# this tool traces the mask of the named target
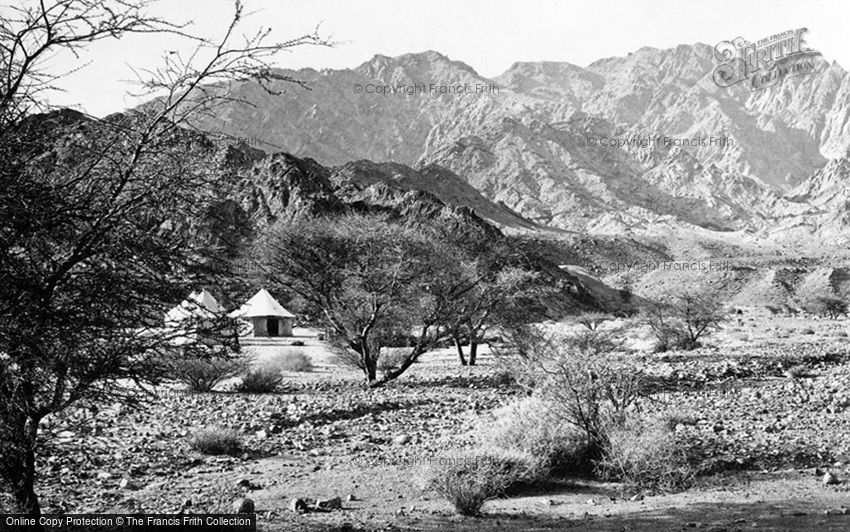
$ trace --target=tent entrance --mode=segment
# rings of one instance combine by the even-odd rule
[[[273,336],[275,337],[280,335],[279,326],[279,320],[276,318],[267,318],[267,328],[268,336]]]

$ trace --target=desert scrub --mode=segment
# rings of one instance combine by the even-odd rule
[[[429,477],[428,486],[447,499],[460,515],[473,516],[480,515],[484,503],[505,494],[507,490],[516,485],[528,483],[536,474],[534,465],[530,464],[527,456],[503,453],[499,454],[461,454],[454,456],[441,457],[433,463]]]
[[[189,439],[189,443],[192,448],[204,454],[213,455],[233,455],[238,453],[242,448],[242,439],[237,431],[223,427],[217,426],[213,426],[195,432]]]
[[[383,372],[386,372],[399,367],[406,359],[410,351],[408,348],[399,348],[383,347],[380,352],[377,364],[378,369]]]
[[[480,448],[497,453],[511,453],[528,456],[537,477],[546,477],[549,472],[566,473],[589,472],[592,468],[587,455],[587,441],[580,430],[553,414],[553,405],[537,397],[528,397],[495,410],[490,417],[478,427],[477,436]]]
[[[622,481],[629,489],[636,491],[665,492],[674,492],[686,489],[693,483],[697,470],[690,462],[684,443],[678,440],[665,420],[650,420],[642,422],[630,422],[619,426],[611,427],[608,431],[608,441],[604,448],[603,455],[597,466],[600,477],[605,479]]]
[[[242,381],[237,388],[237,391],[243,393],[274,393],[278,391],[283,379],[279,369],[272,367],[261,367],[250,371],[242,377]]]
[[[170,364],[170,368],[173,378],[187,385],[193,392],[210,392],[219,384],[228,379],[236,377],[248,370],[250,363],[245,357],[212,357],[210,358],[180,359]]]

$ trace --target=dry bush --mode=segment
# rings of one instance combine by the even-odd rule
[[[590,331],[596,331],[601,324],[614,318],[611,314],[600,312],[588,312],[580,315],[575,318],[575,322],[581,325]]]
[[[480,446],[487,451],[497,453],[511,453],[528,456],[530,461],[538,471],[537,476],[543,478],[552,470],[560,473],[575,472],[588,472],[591,468],[587,460],[587,440],[580,431],[553,414],[553,406],[537,397],[528,397],[498,409],[477,429],[477,436]]]
[[[410,352],[410,348],[391,348],[383,347],[380,352],[377,364],[378,369],[385,372],[398,367],[405,361]]]
[[[533,481],[537,473],[535,467],[528,462],[526,456],[509,454],[487,455],[462,454],[451,457],[441,457],[431,467],[428,486],[447,499],[461,515],[472,516],[480,515],[481,509],[486,501],[502,496],[510,487]]]
[[[628,414],[638,407],[639,400],[646,394],[646,378],[630,358],[621,354],[583,352],[561,334],[550,334],[539,328],[533,330],[526,328],[513,333],[512,338],[519,341],[513,345],[496,351],[499,363],[512,369],[517,381],[551,407],[549,410],[556,419],[578,429],[587,445],[582,462],[586,463],[599,458],[607,441],[608,426],[624,422]]]
[[[214,426],[200,430],[193,434],[189,441],[190,446],[194,449],[204,454],[213,455],[234,455],[240,452],[242,448],[242,439],[237,431],[219,426]]]
[[[802,308],[810,313],[824,317],[828,317],[832,319],[836,319],[842,315],[847,315],[848,309],[848,303],[841,298],[830,295],[810,295],[804,299],[801,303]]]
[[[403,347],[381,347],[379,351],[376,367],[379,371],[386,372],[396,368],[401,365],[410,353],[411,349]],[[331,346],[334,353],[333,358],[339,365],[354,369],[363,370],[364,366],[362,355],[353,351],[353,350],[338,346]]]
[[[655,352],[662,352],[670,350],[691,350],[701,347],[700,339],[717,329],[726,319],[726,314],[718,294],[707,291],[684,291],[662,295],[658,302],[644,309],[644,320],[656,338]]]
[[[269,366],[257,368],[250,371],[242,377],[242,381],[237,388],[237,391],[243,393],[274,393],[278,391],[283,379],[279,369]]]
[[[193,392],[210,392],[219,384],[228,379],[236,377],[248,370],[251,361],[243,357],[211,357],[207,358],[179,359],[170,364],[170,368],[173,378],[187,385]]]
[[[575,351],[556,348],[542,353],[532,361],[533,370],[541,375],[536,379],[538,394],[553,405],[552,412],[559,418],[580,430],[586,439],[590,457],[598,456],[606,442],[609,427],[624,422],[628,413],[645,394],[645,382],[643,374],[631,362],[611,356],[590,355]]]
[[[623,350],[625,342],[623,338],[619,337],[620,331],[605,331],[597,329],[583,330],[576,334],[565,338],[564,341],[567,345],[583,353],[592,355],[610,353]]]
[[[608,435],[608,441],[604,449],[603,457],[598,464],[598,472],[602,478],[621,481],[634,490],[646,490],[654,492],[672,492],[684,490],[692,484],[697,473],[696,468],[689,462],[687,450],[677,439],[667,424],[659,419],[646,422],[632,422],[610,428]]]
[[[790,367],[784,370],[784,375],[792,379],[800,379],[809,376],[810,372],[806,366],[802,364],[798,364]]]

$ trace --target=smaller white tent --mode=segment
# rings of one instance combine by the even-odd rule
[[[211,293],[205,289],[200,292],[194,291],[183,301],[178,305],[167,312],[165,320],[167,324],[177,324],[188,319],[214,318],[222,313],[223,309]]]
[[[251,324],[251,330],[249,334],[256,337],[277,336],[292,336],[292,328],[295,316],[278,303],[267,290],[261,289],[257,293],[238,309],[230,313],[229,316],[241,319]]]

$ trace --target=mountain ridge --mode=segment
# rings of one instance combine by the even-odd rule
[[[696,227],[720,231],[746,231],[760,238],[784,238],[771,233],[772,222],[792,212],[785,194],[811,179],[833,159],[840,157],[850,146],[850,75],[836,63],[817,58],[815,74],[786,79],[782,84],[752,93],[713,84],[712,73],[717,64],[712,46],[699,43],[666,49],[644,47],[626,56],[603,58],[583,67],[565,62],[515,62],[502,74],[488,80],[470,66],[433,51],[388,57],[380,54],[352,69],[280,71],[306,81],[311,91],[290,88],[282,98],[262,95],[248,82],[235,87],[236,94],[256,104],[252,111],[226,110],[219,121],[201,125],[237,136],[254,136],[300,156],[309,156],[335,167],[363,159],[422,168],[436,165],[462,178],[493,205],[502,205],[538,226],[572,231],[645,233],[670,224],[683,231]],[[593,146],[590,141],[606,139],[625,141],[656,138],[678,142],[693,139],[716,139],[710,143],[682,146],[656,142],[649,145]],[[500,87],[494,94],[475,91],[447,94],[430,92],[430,85],[493,85]],[[378,93],[379,88],[425,86],[424,93]],[[456,197],[454,201],[468,206],[470,198]],[[441,198],[451,200],[451,191],[443,190]],[[844,233],[844,227],[831,226],[830,231]]]

